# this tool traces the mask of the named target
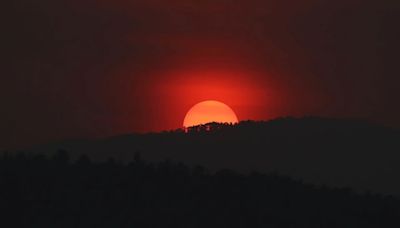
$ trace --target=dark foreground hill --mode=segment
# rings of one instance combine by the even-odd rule
[[[274,174],[267,175],[256,173],[241,175],[227,169],[210,174],[201,167],[191,168],[183,164],[167,161],[156,163],[144,162],[138,155],[134,161],[124,165],[111,159],[102,163],[93,163],[84,155],[72,164],[65,152],[59,152],[51,159],[38,155],[29,155],[5,156],[0,159],[0,208],[2,209],[0,227],[49,228],[126,228],[141,227],[152,228],[162,227],[181,228],[219,228],[223,227],[230,228],[266,227],[277,228],[383,228],[400,227],[400,202],[393,197],[370,194],[357,194],[348,189],[319,187]]]
[[[50,145],[33,149],[29,152],[53,154],[60,149],[68,151],[74,159],[81,154],[86,154],[91,158],[98,161],[105,161],[108,157],[112,157],[119,161],[131,161],[135,152],[140,152],[145,159],[152,161],[161,161],[167,159],[184,162],[190,165],[203,165],[213,171],[223,168],[229,168],[245,174],[255,170],[262,172],[275,172],[304,180],[309,183],[322,184],[340,187],[351,187],[362,192],[368,190],[385,193],[400,195],[400,132],[396,130],[382,127],[355,120],[349,120],[314,118],[284,118],[265,122],[242,122],[235,126],[212,124],[191,129],[186,133],[181,130],[150,134],[135,134],[94,141],[80,141]]]

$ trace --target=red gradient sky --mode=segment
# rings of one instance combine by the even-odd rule
[[[336,1],[298,0],[270,1],[253,0],[243,1],[193,1],[181,0],[165,1],[157,0],[145,1],[41,0],[37,1],[18,0],[6,3],[6,17],[9,22],[4,28],[2,56],[5,61],[0,80],[1,101],[0,124],[1,128],[0,149],[15,148],[67,139],[102,137],[133,132],[142,132],[166,130],[180,127],[187,111],[198,102],[211,99],[229,104],[241,120],[251,119],[262,120],[285,116],[302,116],[306,115],[361,118],[395,127],[400,127],[399,84],[397,61],[399,35],[397,31],[400,8],[398,1],[342,0]]]

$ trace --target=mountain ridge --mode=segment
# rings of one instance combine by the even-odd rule
[[[314,117],[296,118],[278,118],[271,121],[243,121],[236,125],[221,124],[213,123],[191,128],[186,133],[183,128],[159,133],[137,134],[131,134],[96,140],[77,141],[49,146],[34,148],[25,152],[52,154],[59,150],[68,151],[74,159],[84,154],[95,160],[106,160],[110,157],[118,161],[127,162],[133,159],[135,153],[140,152],[144,158],[153,161],[161,161],[167,159],[185,162],[190,165],[200,164],[213,171],[226,168],[246,173],[253,171],[268,172],[277,172],[317,184],[324,184],[340,187],[351,187],[357,190],[380,192],[400,195],[400,184],[395,180],[400,178],[400,169],[397,164],[400,164],[400,131],[355,119],[331,119]]]

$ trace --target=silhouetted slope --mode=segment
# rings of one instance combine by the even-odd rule
[[[284,118],[266,122],[258,122],[246,121],[234,126],[214,124],[189,129],[187,133],[181,130],[159,133],[126,135],[103,140],[62,144],[38,148],[32,151],[41,152],[46,151],[51,154],[61,148],[67,150],[74,158],[83,153],[96,160],[104,160],[111,156],[120,161],[126,161],[131,160],[135,152],[141,152],[146,159],[153,161],[158,161],[168,158],[190,164],[201,164],[212,170],[223,168],[229,168],[242,172],[247,172],[255,170],[266,172],[275,171],[289,176],[301,178],[308,182],[335,186],[350,187],[360,190],[371,190],[377,192],[400,194],[400,145],[400,135],[398,130],[378,126],[355,120],[350,120],[315,118]]]
[[[258,227],[291,228],[341,228],[345,227],[360,228],[388,228],[400,226],[400,203],[396,198],[367,194],[357,194],[347,189],[332,189],[303,184],[302,182],[274,174],[267,175],[256,173],[241,175],[229,170],[222,170],[210,175],[202,166],[191,168],[181,163],[174,163],[167,160],[159,163],[144,162],[137,154],[133,162],[123,165],[111,159],[102,163],[93,163],[84,155],[72,164],[67,154],[61,151],[51,159],[41,156],[29,156],[21,154],[17,156],[6,156],[0,159],[0,207],[3,211],[0,227],[81,228],[167,227],[217,228],[226,227],[239,228]]]

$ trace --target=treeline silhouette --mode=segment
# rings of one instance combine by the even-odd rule
[[[61,150],[51,157],[38,154],[4,154],[0,159],[0,207],[2,211],[1,227],[80,228],[94,227],[99,228],[169,227],[173,228],[220,227],[237,228],[241,227],[302,228],[364,228],[375,227],[379,228],[400,227],[400,202],[394,197],[369,193],[359,194],[347,188],[332,188],[307,184],[275,173],[265,174],[254,172],[247,174],[239,174],[226,169],[211,173],[201,166],[188,166],[182,163],[167,160],[155,163],[146,161],[137,152],[132,161],[123,164],[111,158],[103,162],[92,162],[87,155],[82,155],[77,159],[72,160],[67,152]]]
[[[356,119],[332,119],[312,117],[304,118],[281,118],[269,121],[243,121],[236,125],[212,123],[187,129],[181,129],[159,133],[123,135],[99,140],[80,140],[61,143],[56,143],[26,150],[27,153],[42,153],[51,156],[59,149],[67,150],[73,159],[85,154],[94,161],[105,161],[111,156],[117,161],[123,162],[132,160],[134,152],[141,152],[146,159],[153,162],[163,161],[168,158],[190,165],[201,164],[213,171],[228,168],[244,174],[256,170],[264,173],[268,173],[277,171],[284,175],[302,179],[308,182],[340,187],[350,187],[359,191],[364,191],[368,190],[396,195],[400,195],[400,131],[395,129],[380,126]]]

